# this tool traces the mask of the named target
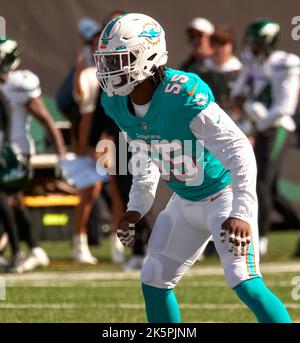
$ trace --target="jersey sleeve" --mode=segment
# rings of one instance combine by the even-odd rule
[[[257,174],[256,162],[253,149],[247,138],[239,129],[228,115],[216,104],[212,103],[200,114],[195,117],[190,126],[190,128],[196,138],[203,141],[205,148],[211,152],[222,164],[224,168],[229,169],[231,174],[233,195],[232,208],[230,217],[238,218],[251,223],[257,203],[256,190],[256,172]]]
[[[135,211],[139,213],[143,216],[148,213],[152,206],[154,201],[156,192],[160,177],[160,173],[158,168],[153,162],[143,147],[139,145],[136,141],[135,144],[131,145],[132,159],[131,158],[132,177],[132,185],[129,194],[129,201],[127,205],[127,211]],[[130,138],[123,132],[124,137],[130,145]]]
[[[230,97],[233,98],[241,96],[246,96],[247,90],[247,84],[249,79],[250,71],[248,66],[244,64],[237,78],[233,84],[233,86],[231,90]]]
[[[263,131],[275,124],[284,126],[288,125],[290,131],[294,131],[294,123],[290,117],[295,114],[299,98],[300,80],[300,60],[298,56],[292,54],[282,55],[282,57],[272,65],[271,90],[271,103],[269,107],[261,101],[251,100],[246,101],[244,105],[244,109],[247,114],[254,122],[258,131]]]
[[[196,75],[191,73],[189,74],[185,74],[189,76],[189,82],[185,86],[182,92],[183,100],[183,109],[185,113],[185,117],[188,117],[189,122],[202,111],[210,105],[208,104],[215,102],[213,94],[209,86],[202,80]]]
[[[291,117],[295,113],[298,102],[299,93],[300,85],[300,60],[298,56],[291,54],[289,54],[283,63],[277,65],[273,67],[273,77],[271,81],[272,85],[272,95],[273,101],[269,110],[268,116],[270,119],[270,121],[286,115]]]
[[[129,201],[127,205],[127,211],[134,211],[138,212],[143,216],[148,213],[152,206],[154,201],[157,188],[160,177],[160,173],[157,166],[145,155],[145,162],[146,164],[142,174],[133,175],[132,185],[130,190],[129,197]]]

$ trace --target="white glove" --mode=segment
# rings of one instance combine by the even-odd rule
[[[260,102],[249,100],[248,100],[244,103],[243,108],[243,109],[249,118],[255,122],[259,119],[265,119],[268,115],[268,111],[266,107]]]
[[[249,119],[251,119],[254,123],[257,130],[261,132],[265,130],[273,124],[274,120],[268,116],[268,111],[266,107],[260,102],[252,101],[253,100],[249,100],[244,103],[244,104],[243,108]]]

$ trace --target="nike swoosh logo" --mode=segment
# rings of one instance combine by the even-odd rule
[[[194,88],[190,91],[188,91],[188,95],[191,96],[194,94],[197,86],[197,84],[195,84]]]
[[[216,200],[216,199],[222,195],[222,193],[220,193],[220,194],[214,197],[211,197],[210,200],[212,202]]]

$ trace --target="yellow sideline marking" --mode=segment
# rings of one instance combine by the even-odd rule
[[[48,196],[25,196],[22,198],[22,202],[25,206],[32,207],[41,207],[62,206],[77,206],[80,202],[80,197],[77,195],[52,195]]]

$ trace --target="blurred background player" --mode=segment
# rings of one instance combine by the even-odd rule
[[[111,257],[113,263],[121,263],[125,262],[124,247],[117,236],[117,230],[119,221],[125,210],[132,181],[132,175],[127,171],[126,175],[119,174],[119,167],[121,163],[128,165],[131,158],[130,151],[127,155],[126,160],[122,162],[118,159],[123,157],[119,155],[119,149],[120,145],[125,145],[128,152],[128,146],[126,141],[120,135],[120,130],[112,119],[106,115],[104,109],[101,104],[101,100],[102,90],[100,90],[96,108],[93,114],[89,143],[91,147],[95,148],[102,139],[110,140],[114,142],[116,149],[115,161],[111,161],[115,166],[117,172],[116,175],[110,175],[109,184],[110,197],[107,199],[112,213]],[[143,264],[147,249],[147,244],[150,233],[150,228],[147,219],[143,219],[137,226],[137,235],[135,243],[132,249],[132,255],[128,261],[122,266],[123,270],[127,270],[140,269]],[[115,10],[107,15],[103,22],[103,28],[111,20],[126,13],[120,10]],[[106,191],[103,195],[106,197]]]
[[[75,69],[73,92],[74,98],[79,107],[80,118],[78,128],[78,151],[80,155],[91,154],[95,159],[102,155],[96,152],[95,148],[100,140],[115,140],[116,128],[105,114],[100,102],[101,93],[96,76],[96,68],[93,59],[93,51],[95,51],[101,29],[97,22],[90,19],[84,19],[79,22],[78,29],[86,50],[85,55],[89,55],[89,61],[84,66],[82,51],[79,55]],[[102,185],[98,182],[96,185],[80,192],[81,202],[76,211],[76,233],[73,242],[73,257],[76,262],[96,264],[96,260],[91,254],[88,249],[87,242],[87,222],[89,219],[89,231],[91,228],[91,220],[99,223],[99,219],[100,208],[98,200]],[[124,263],[124,248],[120,242],[116,235],[116,225],[123,211],[122,199],[116,176],[111,175],[109,181],[110,194],[107,194],[106,189],[104,195],[112,212],[112,233],[111,256],[114,263]],[[124,13],[118,10],[109,14],[104,20],[103,27],[112,18],[116,17]],[[113,162],[110,157],[109,163]]]
[[[64,156],[66,151],[62,136],[59,130],[55,127],[55,123],[42,101],[39,78],[29,70],[16,70],[20,62],[20,54],[17,41],[7,38],[0,38],[0,89],[9,105],[10,109],[10,116],[9,141],[18,146],[24,158],[28,161],[30,157],[34,152],[34,146],[27,129],[28,120],[30,119],[30,113],[41,122],[51,135],[55,143],[58,155]],[[20,232],[24,237],[31,251],[31,255],[26,260],[22,266],[16,265],[12,265],[7,271],[13,271],[20,272],[33,269],[40,265],[45,266],[49,264],[49,260],[46,253],[38,244],[32,231],[29,217],[27,211],[20,201],[20,194],[9,198],[10,203],[13,208],[16,222]]]
[[[287,224],[296,229],[300,229],[300,221],[286,200],[280,197],[277,190],[277,183],[290,134],[295,130],[295,124],[293,118],[298,102],[299,90],[300,61],[298,56],[282,51],[276,50],[280,29],[279,24],[270,20],[257,20],[249,25],[245,33],[243,57],[244,66],[234,86],[232,93],[236,103],[240,106],[255,127],[255,143],[254,147],[258,168],[257,189],[259,204],[260,253],[262,257],[267,254],[268,242],[267,236],[271,225],[271,217],[272,209],[276,208],[287,220]]]
[[[76,64],[72,67],[57,94],[57,103],[59,108],[70,121],[72,125],[72,144],[74,152],[80,155],[89,155],[95,159],[100,157],[99,153],[96,153],[96,147],[101,139],[105,139],[114,140],[114,135],[118,131],[111,119],[106,116],[100,102],[101,92],[96,76],[96,71],[92,53],[95,49],[95,44],[101,28],[98,22],[90,18],[84,18],[79,21],[77,27],[81,45]],[[90,264],[94,264],[98,261],[91,253],[87,244],[99,244],[99,227],[101,214],[101,210],[99,200],[101,194],[112,212],[112,229],[111,252],[112,262],[117,263],[123,263],[125,258],[124,255],[124,247],[120,242],[116,235],[116,226],[120,217],[123,212],[123,204],[116,176],[111,175],[109,178],[109,185],[105,184],[101,186],[100,182],[93,186],[80,192],[81,200],[80,204],[76,209],[76,223],[75,233],[73,239],[73,258],[75,262]],[[102,26],[103,27],[113,18],[126,13],[120,10],[116,10],[108,14],[104,19]]]
[[[25,258],[25,254],[21,252],[18,236],[17,228],[15,223],[14,214],[8,202],[8,196],[0,186],[0,267],[9,267],[20,268],[23,263]],[[2,177],[5,175],[4,170],[7,166],[6,164],[7,162],[4,158],[3,152],[4,146],[8,141],[9,135],[10,110],[8,105],[1,91],[0,92],[0,169],[1,185],[2,183]],[[3,255],[8,243],[10,243],[11,250],[12,254],[11,261],[8,261]]]
[[[91,129],[92,115],[95,110],[99,89],[97,84],[96,71],[93,59],[93,51],[95,50],[100,33],[100,25],[95,21],[88,18],[84,18],[78,22],[78,30],[81,40],[82,46],[78,55],[74,73],[73,88],[73,95],[75,100],[79,107],[79,114],[78,127],[75,152],[80,156],[84,156],[88,155],[94,158],[94,149],[88,145]],[[102,187],[102,183],[98,182],[93,186],[80,190],[80,196],[81,200],[76,209],[75,218],[75,234],[73,238],[73,258],[75,262],[90,264],[94,264],[98,261],[91,253],[88,246],[88,230],[87,225],[99,221],[99,217],[100,209],[98,200]]]
[[[214,31],[214,26],[208,19],[198,17],[192,20],[189,24],[186,30],[186,33],[188,41],[189,42],[191,51],[189,56],[186,61],[184,61],[180,68],[182,70],[188,72],[193,72],[199,75],[202,72],[204,60],[212,55],[213,51],[212,47],[210,43],[210,38]]]
[[[124,248],[116,234],[118,222],[122,215],[124,206],[122,195],[124,187],[124,182],[120,182],[120,180],[126,180],[126,176],[123,177],[117,174],[118,175],[109,175],[109,194],[106,198],[110,206],[112,218],[111,229],[111,250],[110,248],[111,258],[113,263],[122,263],[125,261]],[[116,156],[110,155],[110,163],[115,165],[117,172],[118,170],[119,156],[118,146],[119,140],[119,130],[113,121],[106,115],[101,103],[102,89],[99,89],[97,101],[97,106],[93,116],[93,121],[90,139],[90,144],[95,147],[101,139],[111,140],[115,145],[117,149],[116,152]],[[101,31],[111,20],[127,13],[122,10],[117,9],[110,12],[103,19]],[[126,181],[125,183],[125,189],[126,187]]]

